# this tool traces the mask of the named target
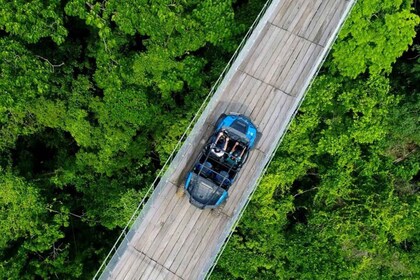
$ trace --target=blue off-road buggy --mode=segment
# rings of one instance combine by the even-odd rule
[[[228,197],[228,190],[234,182],[241,168],[246,161],[248,157],[250,150],[256,146],[261,134],[249,118],[242,115],[232,113],[229,115],[222,114],[216,123],[215,130],[196,160],[192,169],[187,176],[184,187],[191,203],[197,207],[202,209],[207,208],[215,208],[221,205]]]

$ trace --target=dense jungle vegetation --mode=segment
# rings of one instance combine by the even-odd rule
[[[187,125],[264,3],[260,0],[117,1],[0,0],[0,279],[90,279],[93,275]],[[213,274],[212,279],[420,279],[420,201],[419,197],[420,179],[420,36],[418,32],[420,4],[412,0],[359,0],[277,153]]]

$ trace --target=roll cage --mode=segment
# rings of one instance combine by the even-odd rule
[[[238,168],[234,168],[234,165],[228,165],[220,161],[213,157],[211,152],[208,149],[208,152],[201,153],[198,160],[195,164],[193,171],[199,176],[201,176],[213,182],[218,188],[223,188],[227,191],[234,181],[239,170]]]
[[[234,170],[239,170],[243,165],[247,161],[250,149],[249,146],[249,142],[246,138],[239,136],[233,132],[226,129],[222,129],[222,130],[215,132],[210,138],[204,148],[205,153],[208,154],[212,158],[216,160],[221,164],[225,166]],[[219,151],[224,153],[220,157],[212,153],[213,148],[217,147],[217,143],[215,143],[218,133],[223,133],[224,137],[229,137],[230,140],[227,146],[226,150]],[[234,147],[235,151],[231,152]]]

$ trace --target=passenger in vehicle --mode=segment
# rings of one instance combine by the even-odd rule
[[[229,158],[237,163],[241,161],[242,157],[245,152],[245,147],[244,147],[238,142],[236,142],[233,147],[230,153],[229,154]]]
[[[214,143],[211,148],[212,153],[218,157],[222,157],[226,151],[230,138],[223,132],[225,131],[220,131],[222,132],[219,132],[215,142]]]

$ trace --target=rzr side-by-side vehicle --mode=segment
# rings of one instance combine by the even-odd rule
[[[256,127],[249,118],[242,115],[232,113],[229,115],[222,114],[216,123],[214,133],[210,137],[195,162],[192,169],[187,176],[184,187],[191,203],[197,207],[202,209],[207,208],[215,208],[221,205],[228,197],[228,192],[237,177],[240,170],[247,160],[250,152],[256,145],[261,136]]]

